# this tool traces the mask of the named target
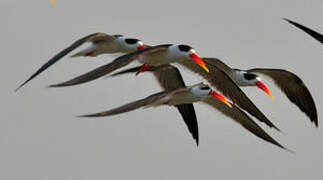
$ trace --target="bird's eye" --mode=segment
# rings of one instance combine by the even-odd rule
[[[192,49],[190,46],[184,45],[178,45],[178,47],[180,51],[187,52]]]
[[[117,34],[112,36],[116,37],[114,38],[118,38],[123,37],[123,35]]]
[[[126,41],[125,42],[129,44],[135,44],[140,40],[136,39],[128,38],[124,40]]]
[[[245,79],[250,80],[256,79],[257,75],[250,73],[244,73],[243,75]]]
[[[202,90],[207,90],[211,89],[207,86],[199,88]]]

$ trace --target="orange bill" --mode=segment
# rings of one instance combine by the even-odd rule
[[[215,91],[211,90],[209,93],[209,95],[212,95],[212,97],[221,101],[231,108],[232,108],[232,106],[227,100],[225,97]]]
[[[138,45],[138,50],[141,50],[146,48],[146,46],[144,45],[140,45],[139,47]]]
[[[267,87],[263,82],[259,81],[256,83],[256,84],[258,88],[259,88],[264,91],[264,92],[268,94],[269,97],[270,95],[270,98],[274,100],[274,98],[271,93]]]
[[[190,53],[190,58],[197,64],[203,68],[206,72],[209,72],[209,69],[208,69],[203,61],[197,54],[193,53],[191,55]]]

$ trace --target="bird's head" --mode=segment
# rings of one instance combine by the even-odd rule
[[[263,83],[261,78],[256,74],[250,72],[242,71],[241,72],[241,80],[242,80],[241,84],[244,86],[256,86],[270,96],[270,98],[274,99],[266,85]]]
[[[146,47],[143,42],[138,39],[132,38],[126,38],[122,36],[118,37],[118,39],[122,48],[125,53],[129,53],[139,50],[145,49]]]
[[[193,61],[200,66],[206,71],[209,72],[209,70],[206,66],[202,59],[197,55],[195,50],[191,47],[190,46],[181,44],[182,45],[172,45],[170,48],[170,52],[173,57],[177,59],[184,60],[189,60]]]

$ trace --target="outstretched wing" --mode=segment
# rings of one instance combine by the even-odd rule
[[[300,29],[315,39],[321,43],[323,43],[323,35],[305,26],[298,23],[285,18],[283,19],[286,20],[286,21]]]
[[[118,69],[127,65],[137,59],[138,59],[143,56],[149,54],[160,53],[165,51],[170,46],[168,43],[167,45],[163,45],[155,46],[141,50],[121,56],[117,58],[112,62],[110,63],[97,68],[89,72],[84,74],[65,82],[53,85],[50,85],[50,87],[60,87],[71,86],[85,83],[91,81],[108,74]]]
[[[147,71],[152,71],[157,80],[162,88],[165,90],[169,90],[186,87],[186,86],[180,72],[179,71],[176,67],[169,65],[163,65],[165,66],[155,67],[150,67]],[[182,104],[180,105],[176,105],[176,106],[188,128],[193,137],[196,140],[197,146],[199,142],[199,137],[198,124],[194,106],[193,104]],[[141,67],[142,66],[137,66],[137,67],[126,69],[117,73],[112,74],[112,76],[120,75],[124,74],[137,72]]]
[[[286,149],[286,148],[279,143],[269,135],[258,125],[244,112],[238,107],[236,105],[232,104],[232,108],[228,108],[225,104],[218,100],[211,97],[207,97],[209,98],[204,99],[203,102],[211,106],[233,120],[238,123],[250,132],[260,138],[281,148]]]
[[[153,72],[154,75],[159,83],[163,89],[167,91],[186,87],[186,86],[180,72],[179,71],[176,67],[170,65],[166,65],[161,67],[154,71]],[[195,139],[198,146],[199,142],[199,135],[197,118],[193,104],[183,104],[179,105],[176,105],[177,108],[185,122],[187,126],[187,127],[192,135],[193,139]]]
[[[249,113],[254,116],[262,122],[266,123],[269,126],[279,130],[254,104],[247,96],[234,82],[229,76],[228,74],[223,71],[219,68],[217,66],[219,60],[215,58],[202,58],[209,70],[209,73],[204,71],[197,65],[192,61],[186,61],[181,62],[181,64],[196,73],[203,77],[207,81],[208,81],[212,88],[214,88],[221,92],[225,96],[232,100],[233,103],[245,110]]]
[[[63,50],[57,54],[52,58],[48,61],[42,66],[33,74],[24,82],[16,89],[16,91],[18,90],[34,78],[51,66],[66,55],[70,52],[72,51],[86,42],[92,42],[94,43],[98,41],[111,41],[115,39],[115,37],[102,33],[94,33],[80,39],[76,41],[68,47]]]
[[[95,117],[110,116],[119,114],[135,110],[142,107],[149,107],[150,105],[154,105],[157,101],[167,96],[171,96],[176,94],[188,91],[187,88],[180,88],[182,89],[178,89],[171,91],[165,91],[154,94],[147,97],[146,98],[135,101],[132,102],[113,109],[97,113],[85,115],[81,115],[80,117]]]
[[[301,79],[296,75],[293,73],[286,70],[280,69],[271,69],[258,68],[254,69],[251,69],[247,71],[249,72],[258,73],[267,76],[273,80],[274,82],[280,89],[288,98],[291,102],[295,104],[301,111],[305,113],[316,126],[317,128],[318,124],[318,117],[316,107],[314,101],[314,100],[308,89]]]

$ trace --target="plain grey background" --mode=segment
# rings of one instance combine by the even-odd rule
[[[323,5],[321,0],[275,0],[175,1],[171,0],[155,1],[148,0],[124,1],[95,0],[87,1],[67,1],[57,0],[55,8],[48,0],[39,1],[4,0],[0,1],[1,42],[1,74],[0,153],[0,179],[52,180],[87,179],[260,179],[318,179],[323,177],[323,159],[321,154],[323,150],[322,132],[321,128],[316,129],[306,116],[302,113],[267,79],[264,80],[271,90],[275,100],[271,100],[266,94],[256,88],[243,88],[246,92],[264,113],[286,133],[284,134],[276,132],[261,124],[274,138],[295,152],[289,153],[257,138],[223,115],[202,104],[195,105],[200,127],[200,145],[197,149],[180,116],[173,107],[150,108],[107,118],[91,119],[77,119],[76,115],[95,112],[114,107],[159,91],[159,86],[149,73],[135,77],[131,75],[107,79],[100,79],[87,84],[68,88],[53,89],[45,88],[49,84],[57,83],[71,78],[111,61],[111,56],[103,55],[96,58],[65,58],[32,81],[17,93],[13,92],[15,88],[55,54],[79,38],[94,32],[105,32],[111,34],[120,34],[141,39],[147,44],[184,43],[194,46],[200,56],[218,57],[228,64],[243,69],[258,67],[283,68],[294,72],[302,78],[314,97],[320,119],[322,103],[322,76],[323,46],[301,31],[282,20],[284,16],[322,32]],[[187,84],[198,82],[199,78],[187,71],[183,71]]]

